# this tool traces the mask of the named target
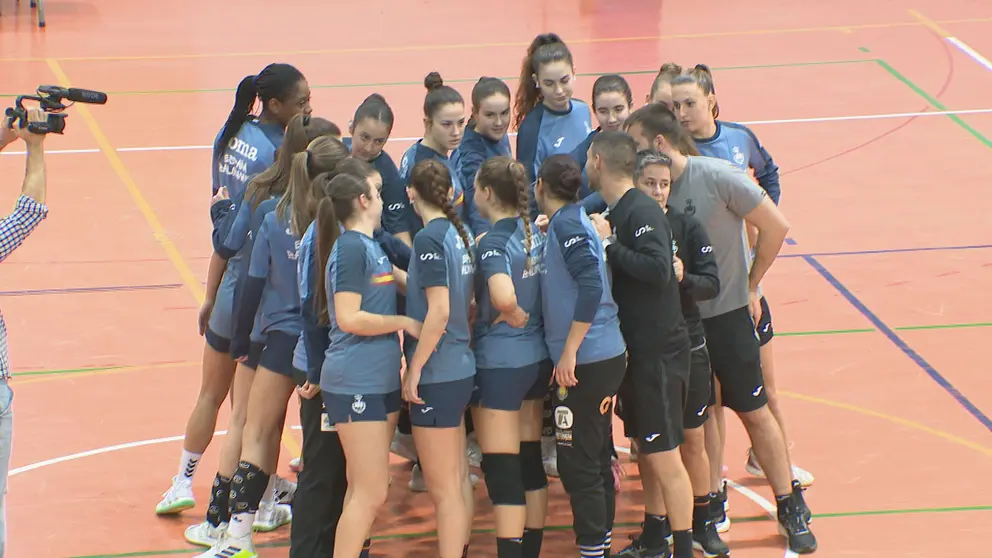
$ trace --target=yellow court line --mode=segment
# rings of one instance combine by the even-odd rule
[[[140,211],[152,229],[154,239],[159,243],[198,303],[203,304],[205,292],[199,281],[164,229],[159,218],[121,160],[116,150],[109,142],[101,128],[90,112],[89,108],[83,104],[76,104],[74,109],[85,122],[100,149],[105,155],[114,171],[123,183]],[[71,87],[71,82],[56,59],[45,59],[47,64],[63,87]]]
[[[908,13],[923,25],[935,32],[936,34],[945,39],[954,36],[936,23],[925,16],[915,9],[909,9]]]
[[[246,52],[171,54],[165,55],[101,56],[58,57],[59,61],[134,61],[250,57],[270,57],[296,55],[346,54],[404,52],[511,47],[527,47],[530,41],[428,45],[409,45],[393,47],[379,47]],[[926,25],[922,20],[916,21],[827,26],[729,31],[723,31],[628,37],[575,39],[569,40],[569,44],[596,44],[607,43],[711,38],[787,34],[798,34],[824,32],[836,32],[848,34],[858,30],[881,29],[888,29]],[[992,22],[992,17],[942,20],[943,24]],[[0,62],[47,62],[52,59],[27,57],[23,58],[0,58]]]
[[[865,415],[881,419],[913,429],[918,430],[979,452],[992,458],[992,449],[949,433],[926,426],[922,424],[898,417],[882,413],[854,405],[822,398],[791,392],[779,390],[777,394],[799,400],[816,403]]]
[[[131,372],[139,370],[146,370],[176,368],[194,365],[198,365],[201,363],[194,361],[143,365],[130,365],[101,370],[96,370],[89,372],[77,372],[62,374],[54,374],[36,377],[26,377],[22,379],[14,373],[12,383],[16,386],[35,383],[47,382],[84,377],[99,376]]]

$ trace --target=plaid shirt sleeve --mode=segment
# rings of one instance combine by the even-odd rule
[[[30,234],[47,215],[48,207],[25,195],[20,195],[17,201],[14,211],[0,222],[0,262],[4,261],[15,249],[19,247]]]

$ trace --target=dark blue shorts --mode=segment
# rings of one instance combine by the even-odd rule
[[[299,335],[292,335],[286,332],[278,331],[270,331],[266,335],[263,349],[257,364],[268,370],[287,377],[292,378],[294,368],[292,362],[296,345],[299,339]]]
[[[204,336],[207,343],[212,349],[220,353],[230,353],[230,339],[219,335],[208,327],[205,332]],[[252,370],[256,369],[259,364],[264,347],[262,343],[252,342],[248,353],[246,362],[242,364]]]
[[[518,368],[488,369],[478,369],[475,378],[476,391],[473,397],[473,405],[483,408],[508,411],[519,411],[524,400],[543,399],[549,390],[550,379],[554,369],[552,361],[548,359],[541,362]]]
[[[389,414],[399,411],[402,403],[401,390],[385,394],[347,395],[322,391],[322,397],[331,424],[354,422],[363,422],[386,421]]]
[[[460,425],[466,409],[472,398],[475,387],[475,380],[473,376],[455,381],[431,384],[421,384],[418,388],[418,393],[424,404],[410,404],[410,417],[412,426],[416,427],[453,428]]]

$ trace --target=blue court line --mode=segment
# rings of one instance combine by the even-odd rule
[[[927,373],[936,383],[946,391],[961,405],[990,431],[992,431],[992,420],[979,409],[919,354],[902,339],[818,261],[811,255],[796,255],[793,257],[801,257],[812,267],[851,304],[900,350]],[[793,239],[790,244],[797,244]]]
[[[5,291],[0,291],[0,296],[34,296],[39,295],[62,294],[90,293],[131,291],[179,288],[183,286],[182,284],[161,284],[159,285],[136,285],[114,286],[90,287],[66,288],[25,290]]]
[[[821,257],[865,255],[938,251],[954,251],[965,250],[988,249],[992,248],[992,244],[984,244],[980,245],[951,246],[931,247],[868,250],[854,251],[822,252],[810,253],[780,254],[777,258],[796,258]],[[796,241],[788,237],[784,243],[791,246],[797,245]]]

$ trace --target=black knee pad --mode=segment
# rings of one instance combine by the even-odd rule
[[[522,441],[520,445],[520,454],[522,478],[525,490],[526,492],[541,490],[548,486],[547,475],[544,468],[541,447],[541,442],[535,441]]]
[[[495,454],[483,453],[481,466],[491,501],[494,506],[502,505],[507,506],[522,506],[526,504],[524,483],[522,477],[520,456],[516,454]]]

